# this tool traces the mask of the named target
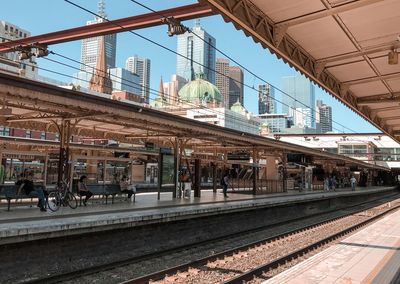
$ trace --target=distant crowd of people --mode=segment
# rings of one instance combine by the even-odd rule
[[[335,191],[338,186],[338,182],[335,176],[329,176],[324,178],[324,190],[327,191]],[[355,177],[353,176],[352,175],[349,181],[353,192],[355,189],[357,181]]]

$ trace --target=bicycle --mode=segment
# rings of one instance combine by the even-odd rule
[[[68,206],[72,209],[76,209],[78,205],[78,201],[73,193],[69,191],[69,183],[62,181],[62,185],[58,186],[57,186],[56,190],[49,193],[47,200],[47,205],[49,209],[53,212],[55,212],[62,206]]]

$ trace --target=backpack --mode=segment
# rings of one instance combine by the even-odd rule
[[[224,178],[223,176],[220,180],[220,185],[223,186],[225,185]]]

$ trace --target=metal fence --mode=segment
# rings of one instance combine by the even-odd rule
[[[258,179],[257,182],[257,187],[256,194],[277,193],[285,192],[284,191],[283,186],[283,182],[280,180]],[[251,179],[231,179],[231,186],[232,190],[247,193],[253,193],[253,180]]]

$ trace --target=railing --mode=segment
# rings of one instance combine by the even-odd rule
[[[280,193],[285,191],[283,189],[283,185],[282,181],[278,180],[258,179],[257,182],[257,189],[256,194],[276,193]],[[253,191],[253,180],[251,179],[231,179],[231,185],[230,187],[235,191],[243,192],[248,193],[252,193]]]
[[[257,194],[274,193],[280,193],[285,192],[285,191],[283,187],[283,182],[280,180],[279,180],[260,179],[256,182],[258,183]]]

